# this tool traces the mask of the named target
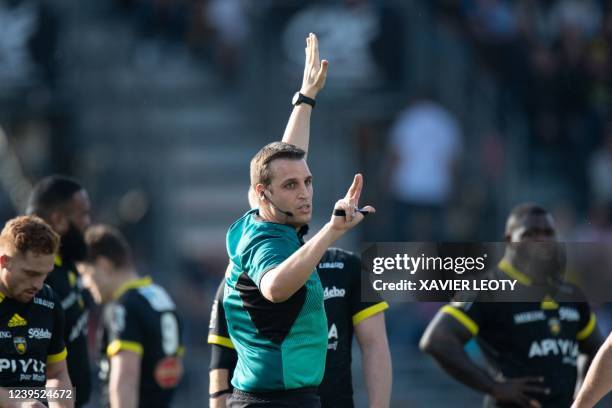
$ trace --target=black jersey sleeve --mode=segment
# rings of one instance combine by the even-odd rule
[[[450,315],[462,325],[474,336],[478,335],[482,327],[486,326],[489,315],[494,304],[474,301],[453,301],[441,308],[441,312]]]
[[[216,293],[211,310],[207,342],[210,344],[215,344],[233,350],[234,346],[230,338],[228,331],[226,318],[223,304],[223,300],[225,284],[225,279],[222,279]]]
[[[576,336],[577,340],[581,341],[585,340],[591,336],[595,330],[597,325],[596,317],[587,301],[578,303],[578,308],[580,316],[579,325],[580,329]]]
[[[144,317],[139,312],[139,308],[134,298],[128,299],[109,305],[109,309],[106,314],[105,322],[109,338],[109,342],[106,351],[107,355],[111,357],[122,350],[130,351],[142,355],[144,350],[143,347],[145,334],[143,326],[144,322]]]
[[[48,289],[51,294],[54,303],[53,312],[54,323],[51,338],[49,344],[47,356],[47,364],[51,364],[59,362],[67,358],[67,354],[64,339],[64,332],[65,318],[63,309],[60,302],[59,298],[50,287]]]
[[[378,300],[368,302],[362,301],[361,284],[361,260],[357,255],[348,252],[344,252],[346,257],[345,260],[345,270],[349,275],[350,283],[350,302],[352,321],[354,326],[366,319],[372,316],[382,312],[389,307],[388,303],[383,300],[378,293],[374,291],[368,298],[372,297]]]

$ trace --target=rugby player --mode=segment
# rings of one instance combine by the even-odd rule
[[[363,183],[362,175],[356,175],[344,199],[337,201],[331,220],[305,244],[302,238],[312,213],[312,177],[305,160],[306,151],[295,145],[277,141],[262,148],[251,161],[251,187],[257,196],[259,208],[251,210],[233,224],[228,232],[227,243],[232,267],[226,281],[224,303],[229,334],[239,356],[232,380],[234,391],[228,402],[229,407],[283,406],[318,407],[320,402],[316,389],[323,377],[327,344],[327,327],[323,301],[323,291],[316,268],[326,249],[345,233],[362,221],[365,215],[357,209]],[[310,114],[315,102],[314,98],[325,82],[328,61],[319,61],[317,38],[312,34],[307,38],[306,63],[302,87],[293,99],[294,107],[286,130],[307,142]],[[364,212],[375,212],[374,207],[366,206]]]
[[[72,386],[68,373],[66,362],[66,349],[63,337],[64,314],[59,301],[52,289],[44,283],[46,277],[53,270],[54,258],[59,248],[60,238],[42,219],[32,216],[21,216],[8,221],[0,234],[0,387],[55,387],[63,391],[72,392]],[[19,406],[6,389],[0,388],[0,406],[5,407]],[[50,406],[72,407],[74,399],[68,399],[61,402],[51,402]],[[44,406],[38,402],[37,407]]]
[[[79,271],[83,277],[83,283],[91,292],[97,303],[106,304],[103,313],[103,327],[101,335],[102,356],[100,362],[100,377],[106,384],[103,395],[103,406],[152,408],[170,406],[173,395],[182,375],[182,327],[178,318],[174,302],[162,287],[153,283],[150,277],[138,277],[128,244],[119,231],[109,226],[97,225],[89,228],[85,235],[88,252],[87,261],[79,265]]]
[[[547,285],[548,289],[540,302],[495,302],[495,294],[477,294],[467,302],[454,302],[441,308],[424,333],[420,345],[422,350],[431,355],[448,374],[471,388],[486,394],[485,407],[566,407],[571,405],[577,381],[577,361],[580,353],[585,354],[590,362],[602,341],[593,313],[586,302],[576,302],[577,298],[584,299],[577,288],[559,279],[565,264],[557,252],[542,263],[532,249],[542,243],[554,244],[556,240],[555,222],[546,210],[536,204],[522,204],[513,209],[507,221],[505,233],[506,249],[504,257],[489,278],[498,279],[510,277],[518,281],[517,290],[528,292]],[[491,372],[483,370],[469,358],[463,347],[474,336],[486,359]],[[559,248],[557,244],[545,246],[541,248]]]
[[[573,405],[572,408],[591,408],[596,404],[608,393],[612,390],[612,334],[610,334],[605,342],[597,353],[587,373],[581,388]]]
[[[324,300],[328,326],[328,343],[324,378],[318,389],[322,407],[337,408],[354,407],[351,368],[352,357],[351,353],[353,334],[355,334],[362,353],[363,367],[370,407],[389,407],[391,384],[391,364],[383,311],[388,308],[387,302],[363,302],[360,298],[360,259],[353,253],[337,248],[330,248],[325,253],[317,268],[324,290]],[[211,345],[210,388],[211,398],[210,407],[225,407],[226,395],[232,391],[229,382],[238,358],[228,333],[223,306],[223,296],[225,280],[219,285],[211,311],[208,340]]]
[[[57,294],[65,314],[64,340],[68,351],[67,363],[70,376],[76,389],[76,407],[82,406],[89,400],[91,392],[91,378],[87,339],[88,317],[88,295],[79,282],[75,262],[83,260],[86,250],[83,234],[90,223],[90,204],[87,192],[77,181],[67,177],[54,175],[40,180],[34,187],[29,198],[27,213],[41,217],[61,236],[61,243],[59,253],[55,258],[54,269],[48,276],[46,282]]]

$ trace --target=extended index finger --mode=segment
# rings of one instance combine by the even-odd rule
[[[355,174],[353,182],[346,195],[345,198],[352,202],[356,205],[360,197],[363,182],[363,178],[361,174]]]

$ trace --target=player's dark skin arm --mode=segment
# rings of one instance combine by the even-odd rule
[[[472,361],[465,351],[464,346],[472,337],[472,333],[453,317],[439,311],[427,328],[420,342],[420,347],[423,352],[430,354],[447,373],[460,382],[476,390],[491,395],[498,401],[514,403],[524,407],[539,407],[540,403],[529,396],[525,392],[546,394],[548,390],[536,384],[542,382],[542,378],[518,378],[499,381],[493,378],[485,371]]]

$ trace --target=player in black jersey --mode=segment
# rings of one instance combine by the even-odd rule
[[[506,252],[497,269],[489,273],[491,279],[510,277],[518,281],[517,289],[526,293],[545,286],[549,289],[539,302],[494,302],[494,294],[479,294],[467,301],[453,302],[443,307],[432,321],[421,339],[421,349],[432,355],[446,372],[463,383],[486,394],[485,407],[567,407],[571,405],[577,380],[577,362],[579,354],[585,354],[590,361],[603,341],[596,324],[595,317],[586,301],[576,302],[576,298],[582,298],[578,288],[563,282],[560,278],[564,265],[558,253],[550,252],[548,257],[537,257],[532,249],[557,251],[555,226],[551,216],[545,209],[533,204],[518,205],[511,213],[506,224]],[[470,359],[464,350],[464,345],[474,336],[488,363],[489,372],[483,370]],[[532,244],[536,242],[549,245]]]
[[[59,298],[65,314],[64,338],[68,353],[67,362],[69,373],[76,390],[76,407],[82,406],[89,400],[91,392],[91,374],[87,344],[88,308],[88,293],[81,287],[75,263],[84,259],[86,251],[83,234],[90,223],[90,203],[87,193],[77,181],[63,176],[51,176],[43,179],[36,184],[29,198],[27,213],[39,216],[47,222],[61,237],[61,243],[59,253],[55,259],[54,271],[47,278],[46,283],[53,288]]]
[[[328,345],[324,378],[318,390],[322,407],[338,408],[353,407],[353,395],[351,369],[351,349],[354,333],[362,351],[365,379],[371,406],[384,407],[389,405],[391,385],[391,365],[383,312],[389,305],[385,302],[361,302],[360,279],[360,259],[353,253],[336,248],[329,248],[317,268],[324,291],[324,302],[328,323]],[[237,357],[227,330],[223,305],[224,279],[218,288],[211,312],[208,340],[212,352],[210,377],[211,407],[225,407],[225,396],[230,392],[229,381],[237,361]]]
[[[108,385],[103,402],[104,406],[139,407],[145,408],[168,407],[182,374],[182,330],[173,301],[163,288],[153,283],[149,277],[139,277],[135,270],[128,244],[120,232],[109,226],[98,225],[88,228],[85,237],[88,249],[87,261],[79,266],[85,286],[90,289],[96,302],[107,304],[103,313],[103,329],[101,333],[102,356],[100,362],[100,376]]]
[[[0,234],[0,407],[16,406],[16,400],[11,401],[8,392],[1,387],[57,387],[63,390],[68,390],[72,388],[65,361],[66,353],[63,337],[64,315],[58,300],[53,291],[44,281],[53,268],[53,260],[59,246],[59,237],[40,217],[24,216],[9,220]],[[58,406],[72,406],[72,402],[68,401]]]

